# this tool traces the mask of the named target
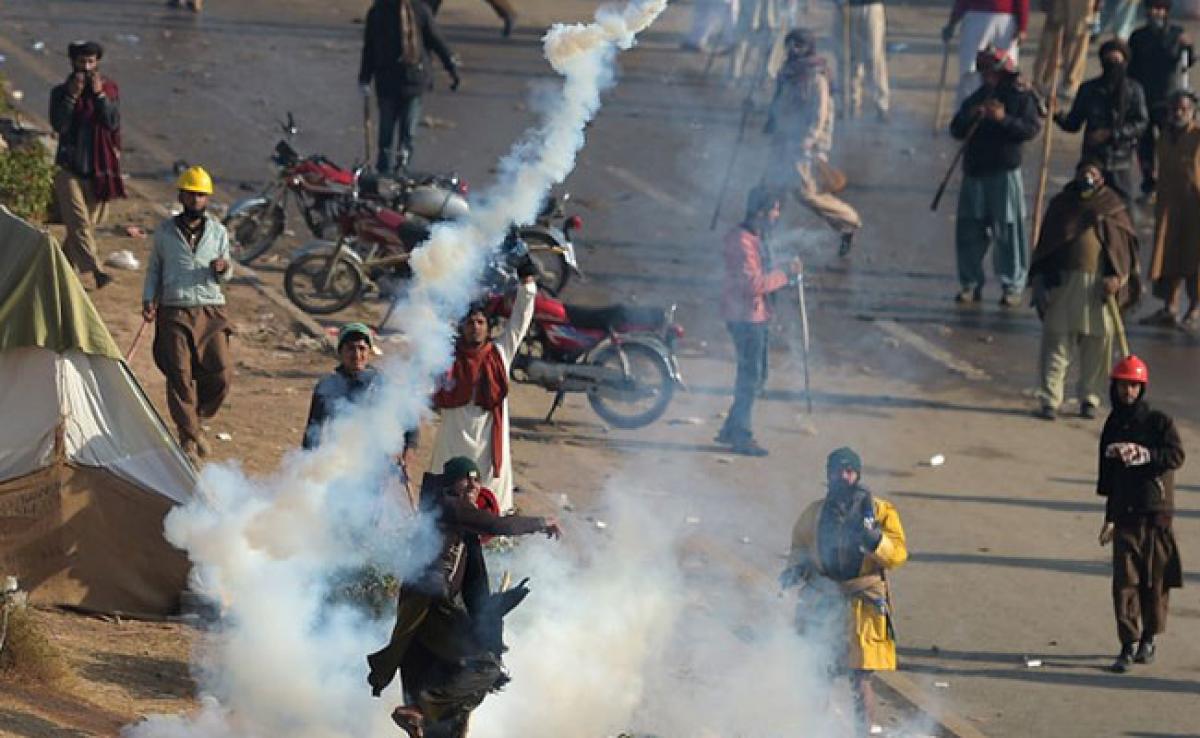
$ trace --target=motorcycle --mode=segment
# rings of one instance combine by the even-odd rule
[[[511,376],[514,381],[539,386],[556,393],[545,422],[550,422],[568,392],[585,392],[591,408],[609,425],[624,429],[641,428],[661,418],[669,405],[676,389],[684,386],[675,351],[676,342],[684,336],[684,328],[675,322],[676,305],[664,308],[621,305],[586,307],[568,304],[538,290],[531,325],[512,363]],[[515,265],[522,256],[519,243],[503,251],[490,267],[488,309],[494,316],[511,317],[513,299],[508,288],[516,284]]]

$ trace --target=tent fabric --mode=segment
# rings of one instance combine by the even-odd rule
[[[69,604],[106,612],[160,614],[178,611],[180,593],[186,588],[189,566],[186,555],[162,539],[162,520],[173,505],[169,499],[144,489],[102,469],[57,463],[29,475],[0,483],[0,572],[14,573],[34,604],[56,605]]]
[[[0,353],[16,347],[37,346],[56,352],[78,349],[88,354],[116,359],[124,357],[95,309],[66,257],[48,232],[35,228],[0,205]]]
[[[89,609],[162,614],[173,611],[186,584],[188,565],[186,555],[163,538],[163,519],[174,506],[191,500],[197,488],[196,472],[141,389],[71,267],[51,237],[0,208],[0,418],[0,576],[15,575],[35,603],[85,606]]]

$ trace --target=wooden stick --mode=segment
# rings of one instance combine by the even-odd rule
[[[1055,38],[1052,65],[1051,84],[1047,109],[1047,116],[1043,137],[1042,160],[1034,203],[1032,226],[1032,244],[1036,247],[1042,223],[1042,212],[1048,180],[1052,143],[1052,136],[1057,103],[1057,94],[1060,62],[1065,30],[1060,28]]]
[[[1127,357],[1131,355],[1127,336],[1119,306],[1118,306],[1115,295],[1109,295],[1106,301],[1106,306],[1109,311],[1117,333],[1118,343],[1122,358]]]
[[[936,106],[932,129],[935,136],[940,133],[942,126],[942,121],[945,111],[946,89],[950,55],[950,45],[944,42]]]
[[[936,211],[948,185],[974,135],[983,119],[982,115],[973,122],[957,152],[951,162],[949,167],[936,192],[931,204],[931,211]]]
[[[843,89],[842,93],[843,107],[843,115],[846,120],[850,119],[852,114],[851,107],[851,86],[852,82],[851,57],[851,43],[852,39],[851,28],[852,19],[851,10],[847,0],[841,0],[841,8],[843,24],[843,43],[842,66]]]
[[[127,352],[125,358],[126,363],[131,362],[139,346],[146,328],[151,322],[143,319]]]

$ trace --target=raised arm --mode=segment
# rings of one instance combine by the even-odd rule
[[[510,366],[517,349],[527,333],[533,317],[537,287],[536,283],[531,279],[524,282],[518,287],[511,314],[504,329],[497,339],[496,343],[506,367]]]

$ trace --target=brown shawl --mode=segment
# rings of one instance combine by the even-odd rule
[[[501,468],[504,437],[502,425],[504,403],[509,391],[507,371],[502,356],[493,342],[488,341],[477,347],[468,346],[460,340],[456,346],[455,360],[442,385],[434,394],[433,402],[436,409],[456,408],[472,404],[491,412],[493,421],[492,434],[492,458],[493,474],[498,474]]]
[[[1105,260],[1111,273],[1122,278],[1124,284],[1117,296],[1121,308],[1129,308],[1140,299],[1142,288],[1140,278],[1137,235],[1127,210],[1120,196],[1110,188],[1104,187],[1089,198],[1083,198],[1072,182],[1050,201],[1032,258],[1029,274],[1030,279],[1039,274],[1049,280],[1048,286],[1053,286],[1061,271],[1067,245],[1079,238],[1087,230],[1093,227],[1103,248]]]
[[[92,180],[96,199],[103,202],[118,198],[124,198],[126,194],[120,170],[121,137],[119,128],[110,130],[99,121],[95,107],[95,97],[89,94],[81,96],[76,105],[74,112],[77,128],[83,121],[94,131],[92,156],[93,166]],[[104,78],[102,85],[104,95],[114,105],[119,103],[119,91],[115,82]]]

